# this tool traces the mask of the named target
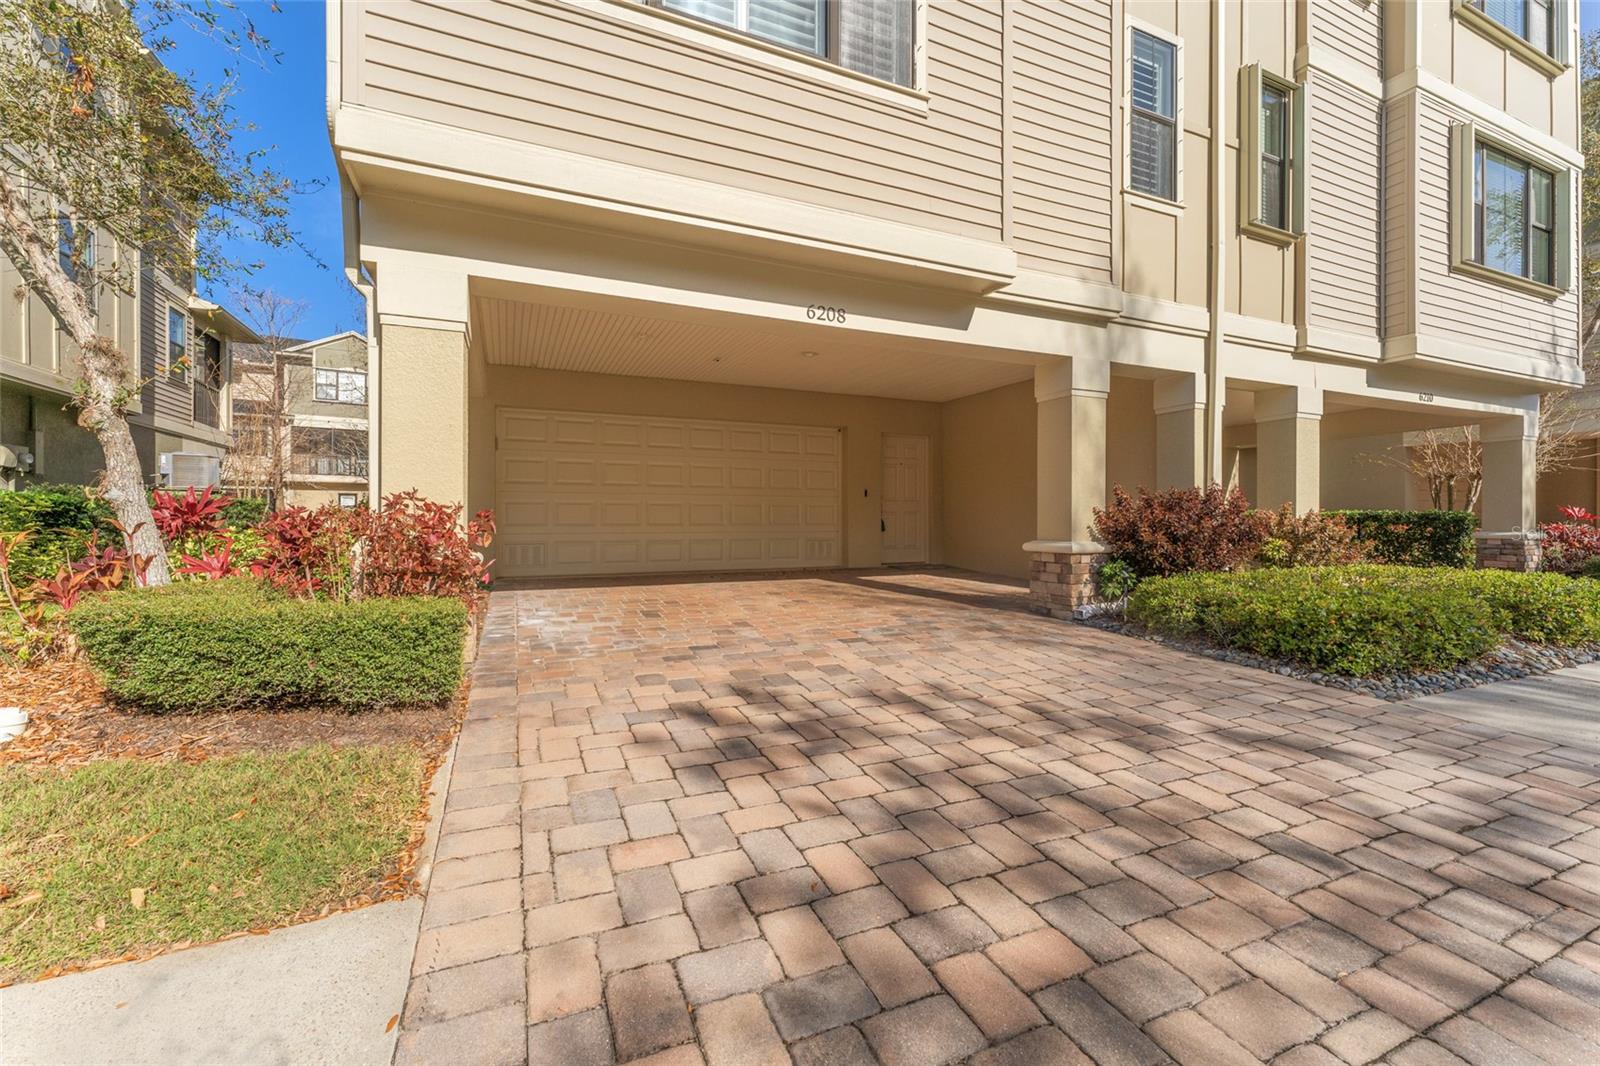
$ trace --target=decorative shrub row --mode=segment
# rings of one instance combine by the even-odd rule
[[[14,491],[0,491],[0,533],[28,532],[32,534],[11,556],[11,578],[19,587],[54,576],[60,568],[84,558],[91,538],[95,534],[100,548],[122,544],[110,505],[104,499],[91,496],[82,485],[41,484]],[[221,523],[235,531],[256,526],[265,516],[265,500],[232,499],[221,508]]]
[[[1473,535],[1478,523],[1472,512],[1433,510],[1412,511],[1396,510],[1360,509],[1325,512],[1340,517],[1355,530],[1357,538],[1366,543],[1369,556],[1374,562],[1401,566],[1426,567],[1472,567],[1475,563]]]
[[[247,579],[227,579],[121,591],[86,600],[67,619],[88,661],[112,696],[161,711],[195,711],[270,704],[336,704],[356,708],[448,701],[462,682],[467,609],[459,599],[437,597],[380,599],[339,602],[288,598]]]
[[[1366,565],[1192,573],[1146,580],[1132,593],[1128,617],[1160,633],[1193,638],[1335,674],[1362,676],[1444,669],[1483,655],[1507,636],[1540,643],[1577,644],[1600,641],[1600,585],[1551,574]]]

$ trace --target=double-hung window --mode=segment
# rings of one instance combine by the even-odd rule
[[[652,0],[662,8],[723,26],[767,42],[821,58],[853,71],[904,86],[912,85],[916,0],[676,0]]]
[[[1555,0],[1470,0],[1471,4],[1493,21],[1549,56],[1555,52]]]
[[[1483,272],[1506,283],[1531,282],[1541,293],[1568,288],[1571,237],[1571,171],[1540,163],[1466,121],[1453,129],[1454,195],[1454,266],[1462,272]]]
[[[366,374],[362,372],[320,368],[315,371],[315,397],[317,401],[353,404],[364,404],[366,400]]]
[[[167,343],[167,367],[169,374],[182,374],[188,369],[188,320],[186,315],[175,307],[169,307]]]
[[[1178,49],[1175,43],[1135,27],[1130,34],[1128,79],[1130,120],[1128,158],[1128,184],[1132,190],[1170,201],[1178,201],[1178,132],[1177,93]]]
[[[1241,87],[1240,204],[1241,222],[1246,231],[1278,240],[1289,239],[1303,231],[1305,203],[1305,138],[1306,110],[1304,88],[1262,71],[1258,63],[1244,68]]]

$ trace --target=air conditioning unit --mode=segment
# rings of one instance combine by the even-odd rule
[[[159,467],[163,482],[169,487],[178,489],[216,487],[220,484],[221,461],[219,457],[201,453],[171,452],[159,454]]]

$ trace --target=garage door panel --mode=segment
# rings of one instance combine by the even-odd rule
[[[840,548],[840,434],[832,429],[700,420],[503,409],[497,412],[496,476],[501,525],[498,572],[508,577],[838,565]]]

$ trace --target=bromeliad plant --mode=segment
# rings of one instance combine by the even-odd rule
[[[0,589],[4,595],[10,625],[0,628],[0,648],[20,660],[35,658],[56,648],[62,636],[55,620],[74,609],[87,594],[123,588],[132,581],[142,585],[151,560],[116,546],[99,547],[97,532],[91,534],[82,557],[60,568],[54,576],[35,580],[20,591],[13,577],[13,560],[33,534],[25,531],[0,535]]]

